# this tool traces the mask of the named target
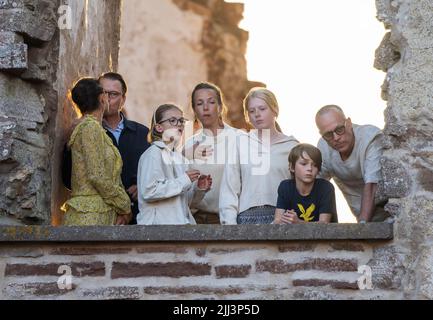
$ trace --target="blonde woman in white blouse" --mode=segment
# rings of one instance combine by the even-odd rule
[[[181,110],[176,105],[166,104],[158,107],[154,114],[149,134],[149,142],[153,144],[141,156],[138,167],[138,200],[140,212],[137,216],[137,224],[153,225],[158,224],[167,224],[171,225],[184,224],[195,224],[195,220],[191,214],[189,207],[192,203],[201,201],[205,193],[211,188],[212,178],[208,175],[202,175],[198,170],[190,169],[188,161],[176,149],[184,130],[185,119]]]
[[[274,220],[274,216],[278,193],[278,187],[281,181],[290,178],[290,173],[288,169],[288,156],[291,150],[299,142],[292,136],[288,136],[282,133],[276,121],[279,113],[279,107],[275,95],[266,88],[252,88],[244,100],[244,111],[247,119],[255,129],[239,136],[236,143],[230,151],[231,159],[226,165],[221,184],[219,205],[221,224],[269,224]]]
[[[185,142],[184,151],[186,157],[191,160],[191,168],[198,170],[203,174],[212,176],[213,184],[212,188],[204,197],[201,201],[197,203],[191,208],[196,222],[200,224],[220,224],[219,211],[219,204],[220,186],[227,158],[231,143],[236,143],[237,129],[232,128],[223,121],[223,116],[226,112],[223,95],[219,87],[212,83],[204,82],[196,85],[191,94],[191,105],[195,115],[202,128],[197,133]]]

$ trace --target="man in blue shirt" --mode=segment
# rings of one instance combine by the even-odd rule
[[[103,88],[108,94],[110,108],[104,113],[103,120],[103,125],[107,134],[112,140],[114,145],[119,149],[123,162],[123,166],[121,176],[123,185],[131,199],[131,211],[133,215],[130,224],[136,224],[136,217],[139,211],[138,207],[137,192],[137,172],[139,160],[142,154],[150,145],[147,140],[149,129],[145,126],[136,122],[127,119],[122,111],[126,101],[127,85],[123,78],[119,73],[109,72],[100,76],[98,80]],[[63,178],[65,186],[70,189],[71,165],[71,156],[66,147],[63,158]]]

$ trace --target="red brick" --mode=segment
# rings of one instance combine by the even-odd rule
[[[334,242],[330,244],[330,245],[332,249],[331,252],[334,251],[347,251],[360,252],[364,252],[365,250],[363,245],[359,243],[351,242]]]
[[[250,266],[252,265],[227,265],[223,266],[219,266],[215,267],[216,274],[217,278],[244,278],[249,276],[252,267]]]
[[[203,264],[187,262],[154,263],[145,263],[145,264],[129,262],[130,263],[122,263],[114,262],[113,264],[111,276],[112,279],[123,278],[152,277],[169,277],[178,278],[182,277],[203,276],[211,275],[211,266],[208,264]]]
[[[319,270],[331,272],[357,272],[358,268],[358,262],[354,259],[333,259],[319,258],[314,259],[310,259],[305,262],[311,265],[311,269],[315,270]]]
[[[6,264],[5,276],[20,276],[24,277],[29,276],[59,276],[63,274],[58,272],[59,267],[63,265],[67,265],[71,267],[72,275],[75,277],[79,277],[90,276],[94,277],[105,276],[105,264],[102,262],[95,262],[91,263],[77,263],[51,264],[41,265],[19,264]]]
[[[258,261],[256,264],[256,272],[268,272],[277,274],[294,272],[301,270],[314,270],[331,271],[335,272],[337,271],[346,272],[357,271],[358,268],[356,260],[334,259],[326,259],[319,258],[315,259],[308,259],[303,261],[299,263],[288,263],[282,260],[272,260]]]
[[[85,247],[63,247],[59,248],[51,249],[50,254],[55,255],[70,255],[74,256],[85,255],[97,255],[106,254],[110,255],[115,254],[126,254],[130,252],[132,248],[115,248]]]
[[[303,280],[297,279],[298,280],[293,280],[293,286],[298,287],[298,286],[311,287],[315,287],[330,286],[335,289],[344,289],[359,290],[358,284],[356,282],[352,282],[333,280],[311,279],[307,279]]]
[[[295,243],[293,244],[287,244],[279,245],[278,248],[279,252],[295,252],[310,251],[314,251],[315,247],[315,245],[308,243]]]
[[[148,287],[144,288],[145,294],[153,295],[166,294],[174,294],[178,295],[183,294],[214,294],[221,295],[240,294],[244,292],[243,288],[228,286],[230,287],[220,287],[222,288],[210,287],[190,286],[188,287]]]
[[[187,253],[187,247],[182,246],[168,245],[147,245],[145,246],[136,248],[137,253],[177,253],[175,254],[183,253]]]

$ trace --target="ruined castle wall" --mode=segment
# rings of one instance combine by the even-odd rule
[[[243,15],[243,4],[226,3],[222,0],[151,0],[147,1],[129,0],[123,2],[120,61],[119,69],[129,83],[129,90],[126,108],[129,117],[148,126],[152,114],[158,105],[167,102],[174,102],[183,107],[188,117],[193,118],[189,105],[190,93],[196,84],[203,81],[211,81],[220,86],[226,97],[226,101],[230,111],[228,121],[239,127],[244,127],[245,123],[241,106],[243,97],[253,84],[248,81],[245,56],[248,33],[237,26]]]
[[[385,132],[387,139],[387,148],[383,161],[383,171],[387,196],[392,198],[386,208],[396,216],[394,243],[383,251],[393,254],[387,265],[401,266],[405,272],[395,277],[406,297],[414,299],[433,299],[433,252],[432,247],[433,225],[433,138],[432,134],[433,120],[433,1],[429,0],[412,1],[406,0],[395,1],[385,0],[377,0],[378,17],[384,24],[388,31],[376,53],[376,67],[388,73],[383,86],[382,96],[389,102],[385,114],[386,121]]]
[[[64,133],[74,115],[66,100],[67,89],[77,77],[86,75],[95,76],[101,72],[117,67],[119,34],[120,2],[116,0],[103,1],[13,0],[0,2],[0,76],[0,224],[50,224],[53,215],[54,224],[58,222],[59,207],[66,197],[66,193],[61,184],[60,175],[60,152],[64,139]]]

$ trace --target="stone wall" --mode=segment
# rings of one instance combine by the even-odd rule
[[[173,102],[183,107],[188,117],[192,120],[192,113],[190,109],[190,93],[196,84],[203,81],[215,82],[224,92],[229,109],[228,122],[238,127],[246,127],[242,109],[242,99],[250,88],[258,83],[248,82],[245,56],[248,33],[237,26],[243,17],[243,4],[227,3],[222,0],[151,0],[145,1],[129,0],[123,2],[121,42],[119,70],[125,77],[130,87],[126,108],[129,117],[148,126],[152,113],[162,103]]]
[[[80,76],[95,76],[104,71],[117,68],[120,19],[120,4],[119,0],[95,1],[76,0],[72,1],[48,0],[7,0],[0,3],[0,76],[0,224],[50,224],[52,217],[54,224],[58,223],[58,214],[61,203],[65,200],[67,194],[60,181],[60,153],[64,140],[64,133],[75,116],[66,98],[68,87]],[[67,5],[68,11],[62,10],[61,5]]]
[[[403,294],[391,279],[402,271],[389,268],[384,264],[383,248],[387,248],[392,237],[392,225],[384,224],[342,226],[309,224],[302,226],[283,227],[279,226],[146,226],[91,228],[20,229],[12,227],[0,229],[4,235],[0,237],[0,299],[193,299],[290,299],[403,299]],[[72,275],[70,290],[60,287],[58,283],[66,285],[60,277],[67,273],[58,269],[67,266]],[[371,279],[365,270],[371,268]],[[44,242],[32,243],[31,239]]]
[[[433,117],[433,0],[412,1],[406,0],[395,1],[385,0],[377,0],[378,17],[384,24],[388,31],[376,54],[375,66],[388,73],[382,89],[382,97],[388,101],[388,106],[385,112],[386,124],[387,148],[383,161],[383,167],[386,193],[391,199],[386,208],[396,216],[395,237],[394,243],[383,251],[389,258],[387,264],[404,266],[405,273],[394,279],[399,285],[406,299],[433,299],[433,252],[431,242],[433,234],[433,141],[432,137]]]

